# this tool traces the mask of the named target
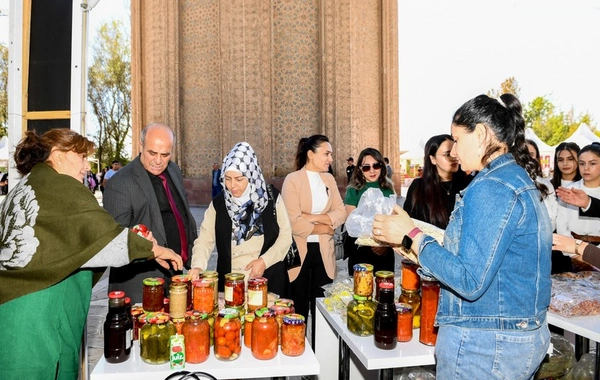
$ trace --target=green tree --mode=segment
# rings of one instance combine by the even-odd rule
[[[7,135],[8,119],[8,94],[7,90],[8,74],[8,47],[0,43],[0,138]]]
[[[130,159],[125,147],[131,132],[131,59],[129,35],[125,32],[123,22],[113,20],[100,26],[94,45],[94,57],[93,62],[88,72],[88,98],[98,122],[98,127],[95,138],[98,147],[97,156],[103,166],[107,166],[114,158],[124,163]]]
[[[501,95],[507,93],[514,94],[518,99],[520,96],[520,88],[517,81],[514,77],[510,77],[503,81],[499,90],[494,89],[490,89],[487,93],[488,97],[497,98]]]

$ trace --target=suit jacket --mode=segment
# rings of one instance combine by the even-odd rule
[[[307,239],[313,229],[314,225],[303,217],[302,212],[311,214],[312,206],[312,193],[306,169],[303,168],[295,172],[288,174],[284,181],[281,194],[289,216],[292,227],[292,233],[303,263],[307,253]],[[328,173],[321,173],[321,178],[328,189],[328,199],[323,213],[328,215],[332,222],[331,227],[334,229],[344,223],[346,218],[346,211],[334,177]],[[319,235],[320,249],[327,275],[334,280],[336,271],[334,240],[332,235]],[[300,272],[301,267],[289,270],[290,281],[294,281]]]
[[[580,207],[579,209],[579,213],[581,216],[592,217],[596,217],[596,218],[600,217],[600,200],[596,198],[590,196],[591,201],[590,206],[588,210],[584,212]]]
[[[118,171],[107,183],[103,197],[103,206],[115,219],[122,226],[131,227],[137,224],[145,224],[152,233],[158,244],[167,247],[167,241],[159,205],[150,179],[138,156],[130,163]],[[141,302],[142,288],[142,280],[147,277],[164,277],[169,280],[172,274],[167,271],[155,262],[151,260],[145,263],[135,263],[119,268],[111,268],[110,283],[109,290],[124,290],[133,302]],[[190,210],[184,187],[182,174],[178,166],[171,161],[166,169],[175,187],[175,189],[184,203],[187,222],[186,229],[188,245],[188,259],[185,265],[189,268],[194,240],[197,238],[197,228],[195,220]]]

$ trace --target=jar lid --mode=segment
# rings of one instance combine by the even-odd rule
[[[419,273],[420,277],[422,281],[437,282],[439,281],[434,277],[430,276],[429,276]]]
[[[366,301],[367,299],[367,297],[366,296],[362,296],[355,294],[353,294],[353,298],[358,301]]]
[[[148,313],[146,316],[146,322],[152,324],[162,324],[167,322],[171,319],[170,318],[169,314],[160,312],[156,312],[158,313]]]
[[[283,322],[284,324],[299,325],[303,324],[305,321],[305,317],[299,314],[289,314],[285,316],[284,315]]]
[[[261,308],[254,311],[255,316],[259,318],[266,317],[271,317],[275,316],[275,313],[268,308],[264,307],[265,308]]]
[[[148,316],[149,315],[145,313],[141,313],[138,317],[138,322],[142,324],[145,324]]]
[[[163,305],[168,305],[170,303],[170,299],[166,297],[163,299]]]
[[[255,315],[252,311],[244,316],[244,321],[247,322],[251,323],[255,319]]]
[[[394,284],[387,282],[383,282],[378,285],[380,289],[391,290],[395,289],[394,288]]]
[[[282,298],[278,299],[274,302],[274,305],[283,306],[289,307],[290,308],[294,306],[294,301],[290,299]]]
[[[187,290],[187,284],[184,282],[172,282],[170,286],[170,288],[176,288],[176,290]]]
[[[250,285],[260,285],[267,284],[268,282],[268,280],[266,278],[262,277],[251,277],[253,278],[249,278],[248,283]]]
[[[184,323],[186,319],[186,318],[172,318],[173,323]]]
[[[401,260],[402,267],[403,266],[418,266],[418,264],[408,259],[405,258]]]
[[[411,312],[412,314],[412,307],[410,304],[404,303],[395,303],[395,305],[397,312]]]
[[[201,271],[200,276],[202,278],[218,278],[218,272],[210,270],[206,270],[202,272]]]
[[[109,299],[115,299],[124,298],[125,296],[125,292],[121,291],[113,291],[108,294]]]
[[[237,281],[239,281],[244,280],[245,276],[244,274],[240,273],[229,273],[224,276],[226,280]]]
[[[143,280],[143,284],[149,286],[154,286],[163,285],[164,283],[164,279],[160,278],[152,277],[151,278],[147,278]]]
[[[374,268],[373,265],[364,263],[360,264],[355,264],[353,267],[354,271],[362,272],[365,271],[372,272]]]
[[[377,271],[376,273],[375,271],[375,276],[381,278],[393,278],[394,276],[394,272],[388,271]]]
[[[290,307],[287,306],[274,304],[269,309],[276,315],[278,315],[289,314],[291,311]]]
[[[191,281],[191,276],[190,276],[186,274],[181,274],[183,275],[176,275],[171,278],[172,282],[175,283],[186,283]]]
[[[239,311],[233,308],[224,308],[219,311],[219,317],[225,318],[228,319],[235,318],[239,317]]]
[[[212,287],[213,285],[213,279],[203,278],[201,279],[192,281],[192,285],[195,287]]]
[[[401,291],[402,293],[406,293],[411,294],[420,292],[419,291],[419,289],[406,289],[403,287],[401,287]]]
[[[141,306],[132,306],[132,308],[131,312],[132,316],[136,316],[142,314],[143,314],[143,307]]]
[[[131,305],[131,299],[129,297],[125,297],[125,304],[127,305]]]
[[[186,319],[194,321],[195,320],[203,320],[207,319],[207,313],[202,313],[196,310],[191,310],[186,312]]]

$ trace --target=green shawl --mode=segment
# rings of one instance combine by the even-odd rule
[[[41,290],[58,283],[80,268],[105,247],[111,243],[124,229],[98,203],[95,197],[83,184],[72,177],[58,173],[46,163],[39,163],[13,188],[0,206],[0,305],[15,298]],[[110,248],[129,252],[129,260],[152,257],[152,243],[129,231],[126,244],[116,244]]]

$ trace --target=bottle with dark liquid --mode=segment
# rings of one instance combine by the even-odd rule
[[[374,318],[374,342],[376,347],[382,349],[395,349],[397,342],[397,313],[394,301],[394,285],[391,283],[381,283],[378,285],[379,289],[379,300]]]
[[[130,322],[126,314],[125,293],[121,291],[109,292],[109,309],[104,326],[104,354],[105,358],[108,363],[120,363],[125,361],[129,358],[131,350],[131,333]]]

